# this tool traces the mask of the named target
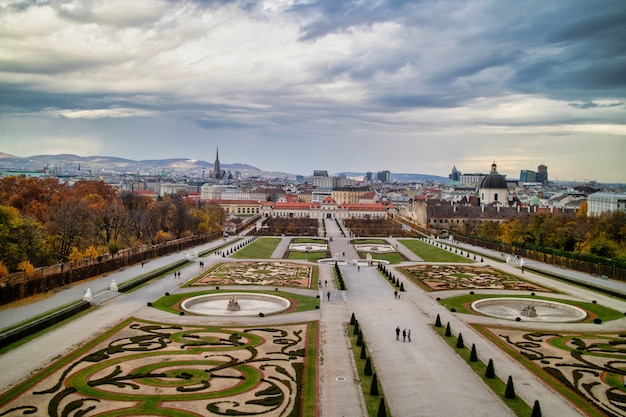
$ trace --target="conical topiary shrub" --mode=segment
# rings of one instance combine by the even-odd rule
[[[350,321],[350,325],[354,325],[356,320],[355,315],[356,314],[352,313]]]
[[[354,331],[353,333],[354,335],[358,335],[360,330],[359,327],[358,320],[356,320],[355,323],[354,327]]]
[[[381,397],[377,413],[377,417],[387,417],[386,407],[385,406],[384,397]]]
[[[363,343],[361,347],[360,358],[361,359],[365,359],[367,358],[366,349],[365,343]]]
[[[404,283],[400,283],[400,289],[398,289],[402,292],[406,292],[405,291],[403,284]]]
[[[364,375],[370,376],[372,373],[371,361],[369,357],[366,360],[366,362],[364,368]]]
[[[450,337],[452,335],[451,332],[450,322],[448,322],[446,328],[445,335],[446,337]]]
[[[440,316],[438,313],[436,319],[435,323],[435,327],[442,327],[441,318],[440,320]]]
[[[370,391],[370,395],[379,395],[379,391],[377,379],[377,375],[375,372],[373,375]]]
[[[508,377],[507,385],[505,391],[505,398],[510,399],[515,399],[516,397],[513,381],[512,376]]]
[[[460,332],[457,340],[456,347],[460,349],[463,348],[464,348],[464,344],[462,335]]]
[[[362,332],[359,332],[359,334],[357,338],[356,345],[358,346],[362,346],[363,344]]]
[[[471,352],[470,355],[469,360],[472,362],[476,362],[478,361],[476,349],[475,344],[472,344]]]
[[[533,408],[531,413],[531,417],[542,417],[542,415],[540,405],[538,400],[535,400]]]
[[[490,359],[489,360],[485,373],[485,377],[488,378],[495,378],[495,373],[493,361],[494,360]]]

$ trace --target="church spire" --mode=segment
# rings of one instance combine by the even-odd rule
[[[216,153],[216,159],[214,164],[213,177],[217,179],[221,179],[222,177],[221,169],[220,165],[219,156],[219,148],[217,148]]]

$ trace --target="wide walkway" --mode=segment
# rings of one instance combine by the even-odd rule
[[[366,415],[357,374],[346,334],[346,325],[353,312],[359,322],[386,401],[393,417],[438,416],[511,416],[511,412],[502,402],[434,331],[431,326],[439,313],[444,325],[449,321],[454,334],[462,333],[466,345],[476,344],[478,355],[482,361],[494,360],[497,376],[506,381],[509,375],[513,376],[517,395],[532,405],[535,400],[540,401],[543,416],[577,416],[582,414],[518,363],[475,332],[465,321],[464,317],[450,312],[440,305],[433,296],[406,282],[406,291],[399,300],[394,298],[392,286],[372,267],[340,266],[349,291],[339,291],[333,288],[332,266],[320,266],[320,282],[328,281],[328,287],[307,291],[321,296],[322,309],[304,313],[245,319],[250,324],[292,321],[320,320],[319,393],[319,410],[322,417],[358,417]],[[91,338],[130,316],[183,323],[193,323],[193,316],[175,316],[146,307],[147,301],[153,301],[166,292],[184,291],[178,285],[197,275],[199,264],[193,264],[181,270],[181,280],[170,277],[159,279],[136,291],[124,294],[44,335],[0,356],[0,392],[4,391]],[[186,252],[163,257],[147,263],[143,268],[139,265],[62,291],[43,301],[7,310],[0,310],[0,327],[6,327],[49,310],[53,304],[62,305],[81,298],[87,287],[94,292],[107,288],[113,279],[120,283],[142,273],[165,266],[186,256]],[[358,259],[357,255],[348,238],[343,237],[335,223],[327,221],[327,236],[333,238],[330,251],[347,259]],[[575,288],[573,294],[584,299],[596,298],[626,312],[626,303],[611,297],[605,297],[585,289]],[[412,342],[396,341],[395,331],[396,326],[412,331]],[[206,268],[223,261],[221,256],[211,255],[203,259]],[[285,238],[271,257],[279,259],[290,238]],[[608,323],[606,329],[626,328],[624,319]],[[495,266],[517,274],[522,273],[512,265],[504,264]],[[222,241],[196,248],[199,252],[222,245]],[[399,244],[397,248],[413,261],[418,259]],[[544,281],[548,279],[526,273],[525,277]],[[596,329],[604,329],[604,324]]]

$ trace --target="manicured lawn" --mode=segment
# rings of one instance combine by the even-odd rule
[[[326,239],[312,238],[295,238],[292,243],[311,243],[324,244],[328,244],[328,242]]]
[[[416,239],[398,239],[398,241],[426,262],[442,262],[465,263],[473,262],[473,259],[460,255],[445,249],[434,246]]]
[[[350,242],[350,243],[354,245],[357,244],[370,244],[387,245],[389,244],[386,240],[382,239],[355,239]]]
[[[603,306],[598,304],[576,301],[526,295],[517,295],[511,294],[507,295],[475,294],[469,294],[461,296],[443,299],[439,302],[448,309],[454,308],[458,313],[470,314],[474,312],[468,310],[466,307],[476,300],[484,298],[513,297],[553,301],[575,306],[587,311],[591,315],[582,323],[593,321],[594,316],[599,318],[604,322],[619,319],[624,317],[623,313]]]
[[[391,253],[372,253],[370,252],[372,256],[372,259],[383,260],[385,260],[391,263],[391,264],[395,264],[400,263],[406,261],[402,255],[398,253],[393,252]],[[360,253],[363,254],[365,253]]]
[[[281,241],[281,238],[259,238],[231,255],[233,258],[242,259],[270,259],[274,251]]]
[[[297,260],[304,260],[315,263],[317,260],[322,259],[329,258],[330,256],[328,252],[324,251],[313,252],[309,252],[289,251],[288,254],[288,259]]]

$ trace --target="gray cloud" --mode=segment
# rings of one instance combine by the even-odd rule
[[[112,0],[12,1],[0,7],[0,151],[26,152],[48,146],[50,154],[72,142],[86,152],[111,150],[131,159],[144,159],[135,153],[151,152],[151,158],[181,151],[170,140],[182,134],[193,144],[229,139],[223,150],[246,158],[263,157],[263,166],[302,171],[303,165],[290,152],[307,152],[307,171],[314,167],[341,170],[343,165],[368,166],[381,164],[380,169],[416,171],[449,169],[454,164],[464,170],[482,170],[481,155],[489,165],[493,156],[512,161],[520,159],[508,152],[523,152],[533,164],[544,163],[564,145],[561,140],[610,144],[614,149],[593,148],[598,160],[626,153],[626,70],[626,9],[621,0],[577,1],[551,0],[519,2],[413,1],[268,1],[221,0],[185,1],[145,0],[129,3]],[[625,170],[597,162],[597,171],[613,179],[625,177]],[[555,159],[554,166],[575,177],[575,164]],[[501,148],[501,155],[492,155],[491,146],[504,141],[518,143],[514,148]],[[405,157],[413,146],[439,157]],[[439,142],[447,141],[449,154],[439,152]],[[267,143],[282,151],[272,153],[266,150]],[[511,164],[513,170],[520,169],[519,161]],[[324,146],[341,151],[329,153]],[[463,161],[477,166],[462,167]]]

